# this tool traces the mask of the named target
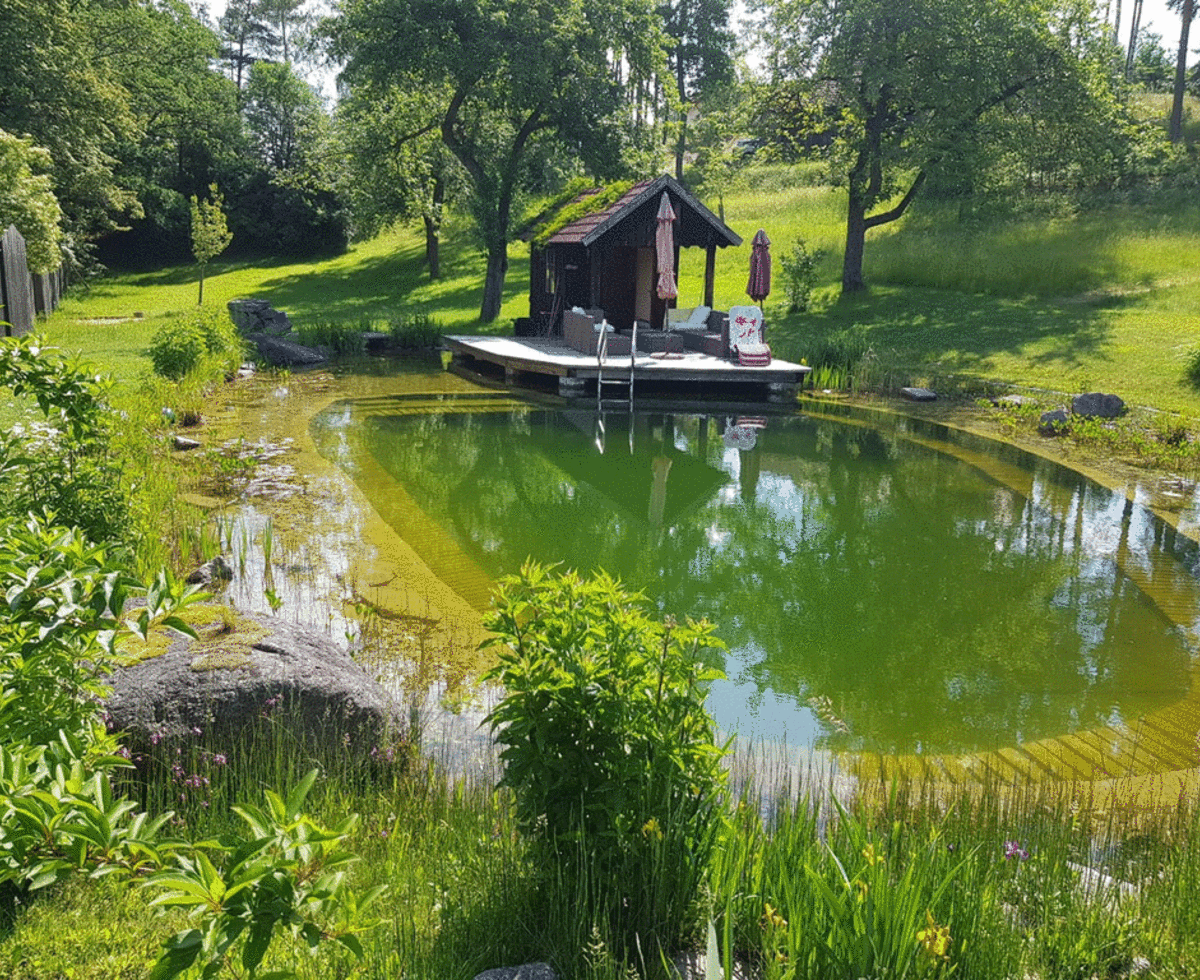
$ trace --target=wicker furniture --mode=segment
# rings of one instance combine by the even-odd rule
[[[682,339],[685,350],[699,352],[722,359],[730,357],[729,342],[729,327],[727,314],[721,311],[701,307],[690,310],[686,309],[668,311],[668,329],[677,334]]]
[[[563,338],[566,345],[581,353],[596,356],[597,347],[599,323],[593,315],[572,310],[566,310],[563,315]],[[608,355],[627,355],[632,352],[631,337],[611,331],[611,324],[608,340]]]

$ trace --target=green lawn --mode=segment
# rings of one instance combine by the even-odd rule
[[[782,166],[748,170],[740,187],[725,197],[726,218],[745,244],[718,254],[715,302],[722,308],[744,301],[751,239],[761,226],[774,243],[776,288],[765,304],[770,342],[781,357],[804,358],[827,335],[858,325],[881,362],[915,379],[958,374],[1065,392],[1099,388],[1118,393],[1128,402],[1200,417],[1200,394],[1184,380],[1184,361],[1200,335],[1200,205],[1181,195],[1139,205],[1111,205],[1032,218],[961,221],[952,210],[927,204],[904,220],[869,233],[865,265],[868,293],[839,300],[844,194],[830,187],[814,186]],[[484,260],[461,227],[450,226],[443,247],[443,279],[432,284],[422,270],[423,243],[416,229],[398,229],[328,260],[214,263],[205,284],[205,305],[220,305],[237,296],[264,297],[302,323],[307,318],[351,321],[420,306],[438,318],[448,332],[508,332],[513,319],[527,314],[528,247],[512,245],[502,318],[492,325],[477,321]],[[185,266],[109,276],[85,289],[76,288],[43,328],[53,342],[84,352],[120,377],[135,376],[148,364],[141,353],[161,318],[195,306],[195,268]],[[812,313],[786,315],[779,257],[799,238],[822,252]],[[679,305],[694,305],[702,299],[703,255],[684,253],[681,261]],[[105,320],[132,316],[138,310],[142,320]]]

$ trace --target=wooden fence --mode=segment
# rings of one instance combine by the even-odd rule
[[[32,275],[28,267],[25,240],[15,226],[11,225],[0,236],[0,335],[20,336],[32,330],[37,314],[47,315],[59,306],[65,283],[65,274],[62,268],[50,273]]]

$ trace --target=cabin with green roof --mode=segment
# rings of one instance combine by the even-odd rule
[[[602,310],[610,324],[627,331],[635,320],[653,329],[662,329],[667,311],[675,302],[657,297],[658,272],[655,246],[659,201],[665,190],[678,219],[673,224],[675,270],[679,268],[680,248],[701,248],[706,251],[704,305],[713,307],[716,249],[741,245],[742,239],[670,175],[665,175],[627,187],[596,188],[583,192],[543,219],[530,230],[530,325],[533,332],[544,336],[561,335],[563,311],[573,309]],[[562,215],[569,219],[561,225],[555,220]]]

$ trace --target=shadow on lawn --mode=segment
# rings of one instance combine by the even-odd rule
[[[1111,331],[1096,306],[1078,304],[1064,305],[1036,299],[1013,300],[974,296],[939,290],[878,287],[863,295],[844,297],[828,309],[814,314],[794,314],[776,321],[770,329],[772,346],[784,357],[805,358],[807,349],[822,339],[853,327],[863,329],[867,341],[881,357],[914,366],[936,364],[943,370],[970,372],[994,369],[993,355],[1004,354],[1069,370],[1097,361]]]

